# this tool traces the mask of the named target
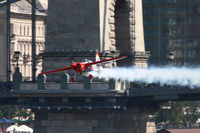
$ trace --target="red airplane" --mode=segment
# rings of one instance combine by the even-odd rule
[[[58,69],[50,71],[40,73],[39,75],[51,73],[62,71],[67,70],[73,69],[76,73],[83,74],[83,72],[87,72],[93,70],[94,70],[94,67],[92,65],[98,64],[100,63],[113,61],[127,58],[127,56],[122,56],[109,59],[104,60],[100,60],[99,55],[100,54],[96,53],[96,61],[93,62],[89,60],[87,60],[84,62],[80,62],[72,63],[71,66]],[[89,79],[90,77],[90,79],[94,77],[92,75],[87,73],[88,74],[84,74],[84,75],[88,75]],[[73,81],[71,82],[75,82],[75,78],[70,79]],[[98,67],[99,68],[101,67],[99,66],[95,66],[95,69]]]

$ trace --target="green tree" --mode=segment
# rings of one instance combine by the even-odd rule
[[[182,124],[182,121],[184,117],[184,102],[172,102],[170,111],[169,116],[169,120],[171,124],[175,125]]]
[[[186,125],[191,124],[195,124],[198,119],[200,116],[200,111],[199,113],[200,106],[200,102],[193,102],[189,101],[187,102],[172,102],[171,105],[171,110],[170,108],[168,116],[169,120],[169,123],[173,125],[177,125],[181,124]],[[167,110],[163,109],[158,110],[155,115],[156,122],[165,122],[167,121]]]
[[[161,109],[155,113],[155,118],[156,122],[166,122],[167,120],[166,113],[164,109]]]
[[[0,108],[0,118],[4,118],[4,117],[9,119],[14,117],[16,115],[16,111],[18,107],[14,105],[1,105]]]
[[[10,119],[14,118],[12,117],[18,116],[26,119],[27,117],[29,120],[33,120],[32,115],[33,113],[29,110],[22,108],[21,108],[16,105],[1,105],[0,108],[0,118],[5,118],[3,117]]]
[[[185,102],[185,114],[183,119],[183,123],[184,125],[191,124],[195,124],[198,119],[200,116],[199,107],[200,109],[200,103],[195,101],[191,102]]]

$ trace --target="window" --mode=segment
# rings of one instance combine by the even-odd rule
[[[155,29],[151,29],[143,31],[145,32],[145,35],[155,35],[156,34],[155,30],[156,31]]]
[[[42,35],[43,37],[45,33],[44,32],[44,27],[42,25]]]
[[[14,34],[14,24],[12,22],[10,25],[10,33],[11,35]]]
[[[196,6],[195,6],[188,8],[188,13],[200,13],[200,7]]]
[[[143,3],[155,3],[157,1],[155,0],[143,0]]]
[[[22,44],[20,44],[20,51],[22,51]]]
[[[25,43],[24,48],[24,54],[26,55],[27,54],[27,50],[26,47],[27,47]]]
[[[200,3],[200,0],[188,0],[189,3]]]
[[[22,26],[20,24],[20,35],[22,35]]]
[[[176,18],[169,18],[169,24],[175,25],[177,22]]]
[[[183,52],[184,51],[178,50],[174,53],[176,53],[176,57],[182,57],[183,56]]]
[[[27,36],[29,36],[29,31],[30,33],[29,29],[29,25],[27,28]]]
[[[38,26],[38,36],[40,36],[40,26]]]
[[[177,13],[181,13],[182,10],[180,9],[182,8],[172,7],[167,9],[167,13],[172,14]]]
[[[146,14],[155,14],[156,12],[156,8],[144,8],[143,13]]]
[[[24,26],[24,35],[26,35],[26,26]]]
[[[189,18],[188,23],[191,24],[196,24],[194,25],[199,24],[200,24],[200,18]]]
[[[155,19],[149,18],[145,18],[144,20],[144,24],[146,24],[155,25],[157,21]]]
[[[169,3],[172,3],[183,2],[183,0],[168,0]]]

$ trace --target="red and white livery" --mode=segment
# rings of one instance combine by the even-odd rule
[[[100,65],[101,63],[114,61],[127,58],[127,56],[122,56],[109,59],[101,60],[100,59],[98,52],[96,54],[96,61],[93,62],[89,60],[85,59],[85,61],[83,62],[76,62],[71,64],[71,66],[58,69],[50,71],[40,73],[39,75],[52,73],[61,71],[73,69],[76,73],[81,74],[83,74],[85,77],[86,75],[91,79],[93,76],[87,72],[93,70],[97,70],[103,67]],[[75,78],[72,78],[72,82],[75,82]]]

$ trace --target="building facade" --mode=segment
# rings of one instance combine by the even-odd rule
[[[23,79],[23,80],[28,81],[30,81],[32,76],[32,30],[31,9],[31,1],[22,0],[15,3],[11,4],[10,11],[11,18],[10,19],[10,59],[11,81],[12,79],[12,74],[14,73],[16,65],[16,60],[14,56],[14,52],[16,51],[20,51],[19,64],[20,72],[22,73]],[[45,47],[45,21],[46,15],[45,11],[46,9],[42,7],[42,5],[37,0],[36,21],[36,52],[37,62],[36,60],[37,66],[36,64],[37,69],[36,74],[40,73],[42,68],[42,61],[39,55],[44,49]],[[1,31],[0,40],[1,40],[0,44],[1,50],[1,56],[0,60],[1,64],[0,68],[0,81],[5,81],[6,79],[7,74],[8,74],[6,70],[6,60],[9,58],[6,58],[7,51],[6,50],[6,7],[4,7],[0,9],[1,12],[0,23],[1,26],[4,27],[4,31]]]
[[[176,66],[200,65],[200,62],[199,60],[200,56],[199,48],[200,50],[200,41],[199,37],[200,29],[200,1],[198,0],[143,0],[144,25],[144,29],[145,41],[147,51],[151,51],[150,64],[159,65],[165,65],[171,63]],[[174,55],[173,56],[170,61],[169,57],[170,55]]]

